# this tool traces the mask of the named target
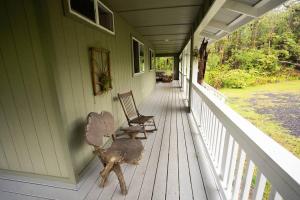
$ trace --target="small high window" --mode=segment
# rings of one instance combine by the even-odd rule
[[[97,0],[68,0],[69,12],[70,13],[84,20],[89,23],[94,25],[112,34],[114,34],[114,16],[112,11],[104,5],[101,1]]]
[[[132,38],[132,47],[133,65],[133,73],[136,74],[143,73],[145,70],[145,63],[144,48],[144,44],[137,40],[138,39]]]
[[[114,31],[113,28],[114,24],[113,23],[113,13],[107,8],[99,1],[98,2],[98,12],[99,24],[104,27],[105,27],[111,31],[113,32]]]
[[[155,69],[155,55],[153,50],[151,49],[149,49],[149,69],[150,71],[154,69]]]

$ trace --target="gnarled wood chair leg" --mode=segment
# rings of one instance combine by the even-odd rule
[[[113,168],[114,166],[114,162],[110,162],[108,163],[107,163],[105,167],[100,173],[100,175],[102,178],[100,182],[100,187],[104,187],[105,185],[105,183],[109,174]]]
[[[126,185],[123,174],[121,168],[119,164],[115,164],[113,168],[113,170],[116,174],[118,178],[122,194],[125,195],[127,194],[127,190]]]

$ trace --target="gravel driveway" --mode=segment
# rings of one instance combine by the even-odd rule
[[[255,97],[248,99],[249,102],[253,107],[256,112],[260,114],[267,114],[276,121],[280,123],[286,129],[290,130],[291,134],[295,135],[300,137],[300,94],[288,93],[275,93],[259,92],[254,95]]]

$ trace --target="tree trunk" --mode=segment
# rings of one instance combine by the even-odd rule
[[[198,74],[197,81],[199,84],[203,84],[202,83],[204,79],[206,67],[206,65],[208,54],[207,49],[208,41],[205,41],[205,37],[202,41],[201,45],[199,49],[199,53],[198,68]]]

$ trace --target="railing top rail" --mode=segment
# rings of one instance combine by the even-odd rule
[[[269,179],[272,184],[284,198],[291,199],[299,199],[300,195],[300,161],[299,159],[257,128],[247,120],[242,117],[225,104],[220,101],[199,84],[193,84],[192,86],[196,93],[197,93],[225,127],[232,137],[238,142],[241,147],[264,175]]]
[[[206,88],[212,92],[213,92],[213,94],[217,96],[221,101],[225,102],[227,98],[225,95],[210,85],[204,82],[201,84]]]

